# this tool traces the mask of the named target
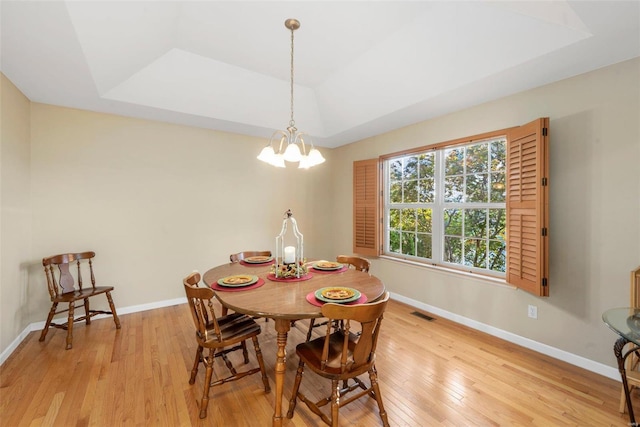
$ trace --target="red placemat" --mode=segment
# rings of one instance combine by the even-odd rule
[[[339,269],[335,270],[325,270],[317,269],[314,267],[310,267],[313,269],[314,273],[327,274],[341,273],[348,270],[348,265],[343,265],[343,267]]]
[[[315,291],[313,291],[308,294],[307,293],[306,300],[312,305],[320,307],[326,303],[322,301],[320,301],[315,297]],[[366,303],[367,299],[366,295],[365,294],[361,294],[360,298],[354,301],[347,303],[343,304],[346,305],[350,305],[361,304]]]
[[[212,284],[211,287],[212,289],[217,291],[234,292],[249,290],[257,288],[262,286],[266,283],[265,282],[262,278],[259,278],[257,282],[251,285],[242,287],[228,287],[220,286],[217,282]]]
[[[250,263],[243,260],[239,261],[240,264],[245,266],[254,267],[258,267],[267,265],[271,265],[275,263],[275,260],[272,259],[272,260],[268,262],[258,263]]]
[[[274,273],[269,273],[267,277],[268,279],[272,281],[285,282],[295,282],[308,280],[312,278],[312,274],[308,273],[304,275],[299,278],[295,277],[291,278],[282,278],[276,277]]]

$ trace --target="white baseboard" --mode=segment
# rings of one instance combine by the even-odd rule
[[[574,365],[617,381],[621,381],[619,373],[617,369],[565,351],[482,323],[397,294],[390,293],[393,299],[453,321],[500,338],[557,359]],[[127,307],[117,309],[118,314],[127,314],[186,303],[186,297]],[[44,326],[45,321],[30,323],[0,355],[0,364],[1,366],[31,331],[41,330]],[[96,319],[108,316],[106,315],[99,315]]]
[[[122,315],[175,305],[182,304],[187,302],[186,297],[185,297],[145,304],[138,305],[127,307],[117,308],[118,315]],[[44,329],[45,321],[30,323],[0,355],[0,365],[2,365],[26,337],[30,332]],[[101,315],[94,316],[96,320],[101,318],[112,317],[109,315]],[[67,320],[66,318],[54,318],[54,321],[59,322],[63,322]]]
[[[26,337],[33,330],[29,324],[10,344],[0,355],[0,367],[5,361],[13,352]]]
[[[582,368],[620,382],[621,380],[619,371],[615,368],[606,365],[556,348],[494,327],[441,309],[394,293],[390,293],[391,297],[396,300],[466,326],[489,334],[521,346]]]

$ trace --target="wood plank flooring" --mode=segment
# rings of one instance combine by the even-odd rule
[[[204,369],[200,368],[196,384],[189,386],[188,379],[196,348],[191,317],[185,304],[170,307],[120,316],[122,329],[117,332],[111,319],[94,320],[90,326],[75,324],[73,350],[64,350],[66,331],[51,329],[44,344],[38,341],[39,332],[32,332],[0,368],[0,425],[4,427],[23,426],[270,426],[274,403],[273,392],[265,395],[259,374],[212,389],[208,418],[199,420],[197,400],[201,398]],[[377,353],[377,366],[382,394],[391,426],[628,426],[628,416],[618,413],[620,383],[444,319],[429,321],[411,314],[415,309],[391,300],[386,313]],[[343,408],[340,412],[341,426],[381,426],[374,401],[366,397]],[[295,344],[304,340],[306,321],[299,321],[289,334],[284,413],[287,409],[296,367]],[[260,319],[263,331],[260,342],[272,387],[276,345],[274,322]],[[305,394],[318,398],[329,394],[329,382],[307,372],[301,386]],[[285,426],[316,426],[322,423],[300,402],[293,417],[284,421]],[[224,366],[218,360],[215,368],[224,373]],[[256,365],[254,354],[250,350],[251,364]]]

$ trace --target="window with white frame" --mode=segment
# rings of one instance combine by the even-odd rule
[[[503,277],[506,269],[506,198],[505,194],[506,146],[506,136],[462,145],[436,148],[385,159],[384,164],[384,253],[388,255]]]

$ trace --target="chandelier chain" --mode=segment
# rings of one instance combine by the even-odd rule
[[[290,68],[290,110],[291,112],[289,125],[292,127],[295,127],[294,114],[294,27],[291,30],[291,46],[290,57],[291,61]]]

